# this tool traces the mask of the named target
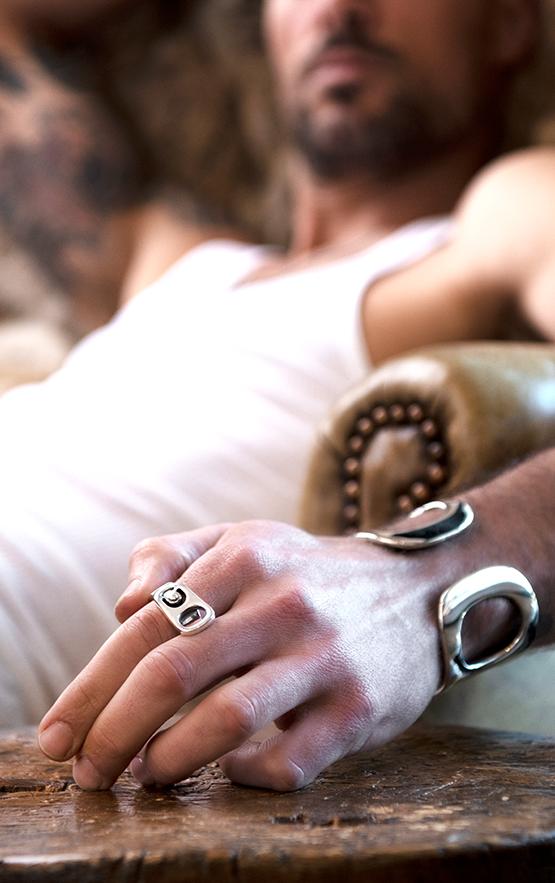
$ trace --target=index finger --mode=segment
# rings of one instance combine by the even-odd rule
[[[176,581],[187,569],[195,561],[216,544],[230,526],[227,522],[208,526],[180,533],[146,539],[137,545],[131,555],[129,563],[129,585],[116,604],[115,613],[120,622],[124,621],[150,600],[151,593],[159,586],[167,582]]]
[[[45,754],[55,760],[64,760],[76,754],[82,744],[91,725],[112,697],[125,681],[141,659],[157,646],[176,636],[175,628],[160,612],[156,605],[148,605],[136,616],[130,619],[116,630],[104,644],[89,663],[64,691],[40,723],[38,733],[39,746]]]

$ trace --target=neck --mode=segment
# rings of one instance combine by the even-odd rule
[[[461,147],[455,153],[435,160],[427,167],[394,181],[381,182],[368,175],[360,174],[346,180],[333,182],[318,180],[300,157],[292,157],[290,178],[293,192],[291,254],[296,255],[327,246],[346,246],[359,239],[370,244],[411,221],[424,217],[451,213],[469,182],[491,154],[486,148],[485,139],[476,138],[467,148]]]

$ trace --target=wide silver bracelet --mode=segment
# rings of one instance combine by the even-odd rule
[[[539,618],[539,605],[531,584],[521,572],[512,567],[499,565],[484,568],[465,577],[444,591],[440,597],[438,607],[438,626],[444,667],[442,682],[435,695],[440,694],[458,681],[510,658],[527,648],[534,639]],[[465,532],[474,521],[474,512],[468,503],[462,501],[448,502],[439,500],[431,502],[413,511],[408,518],[415,523],[406,529],[358,532],[356,537],[393,550],[404,551],[416,551],[444,542]],[[462,645],[462,630],[465,616],[471,608],[483,600],[506,598],[519,609],[521,620],[518,632],[505,648],[479,661],[469,662],[465,658]]]

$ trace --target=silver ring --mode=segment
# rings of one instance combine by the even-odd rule
[[[169,582],[161,586],[151,593],[151,597],[160,609],[181,635],[191,635],[202,631],[212,623],[216,616],[214,609],[194,592],[186,584]]]

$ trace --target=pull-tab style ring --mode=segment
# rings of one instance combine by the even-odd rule
[[[216,615],[214,609],[189,588],[186,584],[169,582],[156,589],[151,595],[153,600],[181,635],[190,635],[198,633],[208,627],[214,620]]]

